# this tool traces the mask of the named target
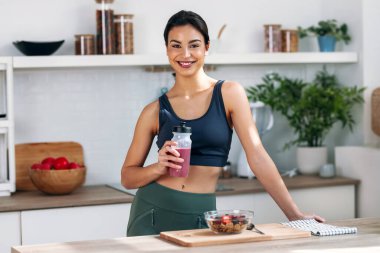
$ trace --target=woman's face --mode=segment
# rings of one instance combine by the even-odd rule
[[[208,45],[206,46],[202,34],[191,25],[185,25],[183,26],[177,26],[172,28],[169,33],[168,36],[167,54],[170,63],[177,75],[190,76],[195,74],[203,67],[205,55],[208,49]]]

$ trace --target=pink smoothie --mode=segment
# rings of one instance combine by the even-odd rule
[[[170,176],[179,177],[187,177],[189,172],[190,159],[191,149],[189,148],[177,148],[176,150],[180,153],[180,157],[184,159],[184,162],[182,163],[178,163],[176,164],[183,166],[181,167],[183,168],[179,169],[170,168],[169,171]]]

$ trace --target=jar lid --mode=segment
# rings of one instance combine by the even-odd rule
[[[281,31],[288,32],[298,32],[298,30],[292,29],[281,29]]]
[[[114,18],[121,18],[119,17],[130,18],[128,19],[133,18],[134,14],[116,14],[115,13]]]
[[[76,38],[81,38],[82,37],[90,39],[94,38],[96,36],[93,34],[78,34],[74,35],[75,37]]]
[[[271,27],[269,26],[277,27],[281,27],[281,24],[264,24],[264,27]]]
[[[186,124],[186,122],[182,122],[181,121],[180,126],[174,126],[173,128],[173,132],[180,133],[191,133],[191,127],[187,127]]]
[[[102,3],[112,3],[115,1],[113,0],[95,0],[97,4],[98,2],[99,4]]]

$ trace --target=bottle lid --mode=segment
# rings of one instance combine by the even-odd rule
[[[191,127],[186,126],[186,122],[182,122],[181,121],[180,126],[174,126],[173,128],[173,132],[180,133],[191,133]]]
[[[95,2],[99,4],[103,3],[107,4],[108,3],[112,3],[115,1],[113,0],[94,0],[97,1]]]

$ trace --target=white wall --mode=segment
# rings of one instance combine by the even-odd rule
[[[120,168],[132,137],[134,126],[138,116],[144,105],[158,97],[160,87],[172,85],[171,73],[149,73],[140,68],[123,68],[69,69],[36,71],[30,70],[16,71],[15,76],[16,143],[51,141],[78,141],[84,146],[86,163],[89,167],[87,184],[111,182],[119,181]],[[223,52],[261,52],[263,47],[263,23],[280,23],[287,28],[294,28],[299,25],[306,26],[313,24],[325,17],[325,0],[306,1],[292,0],[285,1],[279,0],[264,1],[228,0],[195,0],[191,1],[179,0],[144,0],[144,4],[137,0],[115,0],[114,9],[119,13],[135,13],[135,45],[136,53],[164,53],[163,29],[168,18],[180,9],[188,9],[200,13],[208,23],[211,38],[215,37],[219,28],[226,22],[227,26],[219,50]],[[36,0],[32,1],[20,0],[7,1],[0,0],[0,22],[7,25],[0,29],[0,55],[21,55],[10,42],[17,40],[47,40],[66,39],[65,45],[55,54],[73,54],[73,35],[80,33],[95,33],[95,1],[83,0]],[[244,66],[222,67],[209,74],[216,78],[237,80],[245,86],[257,84],[263,75],[273,70],[294,77],[311,79],[321,65],[297,65],[281,66],[271,65],[269,66]],[[282,147],[292,133],[285,121],[277,117],[273,130],[262,138],[268,151],[280,169],[285,170],[295,166],[295,154],[294,149],[283,152]],[[328,137],[327,146],[362,144],[362,132],[358,131],[351,134],[338,128]],[[348,73],[354,73],[355,82],[351,82],[352,74],[345,79],[348,85],[356,84],[356,79],[360,79],[360,64],[328,66],[341,77],[341,68]],[[344,21],[355,23],[362,13],[356,9],[357,3],[352,0],[347,2],[348,9],[354,9],[353,14],[344,16]],[[235,137],[229,160],[235,162],[240,151],[239,145]],[[156,146],[153,147],[147,163],[155,161]],[[306,41],[301,41],[302,49],[315,48],[314,44],[309,45]],[[355,42],[350,46],[351,50],[360,52],[361,46]],[[337,4],[332,4],[332,12],[339,8],[341,1],[335,0]],[[330,150],[330,158],[334,151]]]

